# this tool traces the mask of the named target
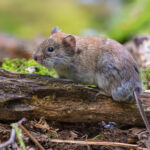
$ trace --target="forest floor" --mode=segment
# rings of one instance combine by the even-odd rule
[[[68,123],[48,122],[43,118],[42,117],[39,121],[35,120],[26,121],[23,125],[30,133],[33,137],[37,139],[40,144],[45,148],[43,149],[56,150],[100,150],[98,149],[105,150],[127,150],[131,148],[120,148],[108,146],[104,145],[105,146],[87,145],[70,144],[62,143],[55,143],[50,141],[50,139],[72,140],[89,141],[101,141],[110,142],[125,143],[138,145],[140,147],[145,147],[144,144],[143,138],[139,140],[139,135],[143,133],[144,129],[131,127],[132,126],[118,125],[110,121],[107,125],[104,121],[102,121],[98,123]],[[10,136],[11,126],[5,123],[0,123],[0,142],[2,143],[8,140]],[[31,141],[27,135],[20,132],[23,134],[21,134],[27,150],[34,150],[38,149],[37,145],[36,145]],[[15,140],[14,144],[9,145],[7,149],[12,150],[10,149],[16,150],[20,149],[19,147],[18,140]]]

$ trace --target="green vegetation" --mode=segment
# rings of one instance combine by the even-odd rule
[[[14,72],[23,73],[29,73],[29,71],[27,71],[27,68],[35,66],[38,68],[32,73],[35,73],[43,75],[49,75],[53,77],[57,77],[57,76],[54,70],[49,70],[46,68],[42,66],[36,62],[32,59],[28,60],[24,59],[9,59],[7,57],[1,67],[3,69]]]
[[[150,6],[150,1],[148,0],[140,1],[142,0],[133,0],[135,1],[131,1],[125,4],[122,11],[114,17],[110,23],[109,30],[107,30],[107,33],[110,37],[122,42],[129,40],[130,38],[131,37],[138,34],[150,33],[149,31],[150,27],[150,12],[149,14]]]
[[[149,81],[150,79],[150,68],[149,66],[146,70],[146,77]]]
[[[143,68],[141,71],[141,75],[142,85],[145,90],[148,89],[150,89],[150,67],[149,67],[144,70]]]
[[[112,38],[122,42],[128,41],[132,36],[139,34],[150,33],[150,12],[149,14],[150,6],[150,0],[135,0],[129,1],[126,0],[118,1],[118,4],[114,3],[114,2],[102,1],[98,3],[85,4],[80,2],[80,0],[76,1],[72,0],[43,0],[45,1],[37,0],[32,0],[28,1],[24,0],[0,0],[0,19],[1,17],[0,26],[0,30],[5,32],[9,32],[20,37],[31,39],[37,35],[42,34],[45,36],[49,36],[50,31],[55,25],[59,26],[62,31],[73,34],[90,34],[95,34],[104,35]]]
[[[91,139],[95,140],[98,139],[100,137],[104,137],[104,134],[99,134],[97,135]]]
[[[148,89],[150,89],[150,68],[149,66],[146,70],[145,75],[146,84]]]
[[[79,34],[81,30],[81,29],[86,28],[89,23],[90,19],[90,16],[82,9],[80,7],[75,1],[69,0],[43,0],[45,1],[37,0],[29,0],[31,1],[23,0],[1,0],[0,3],[0,19],[1,17],[0,26],[0,30],[14,34],[20,37],[27,38],[29,39],[34,37],[39,34],[44,34],[45,36],[49,36],[50,32],[50,31],[54,26],[58,25],[60,28],[62,30],[69,33]]]

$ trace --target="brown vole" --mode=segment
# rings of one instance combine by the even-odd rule
[[[133,58],[129,53],[122,45],[115,41],[107,38],[93,36],[81,37],[68,34],[58,31],[56,26],[52,31],[50,37],[46,40],[39,46],[37,51],[34,56],[34,59],[41,64],[49,68],[54,68],[58,75],[63,78],[67,78],[72,80],[78,82],[85,84],[94,84],[98,86],[105,94],[112,97],[115,101],[130,101],[136,98],[138,106],[141,107],[139,103],[139,94],[141,93],[142,89],[138,68],[136,63]],[[144,112],[142,108],[139,108],[147,128],[150,131],[149,125]]]

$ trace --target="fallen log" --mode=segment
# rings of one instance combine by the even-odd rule
[[[98,122],[102,120],[107,121],[112,121],[117,122],[122,124],[137,125],[139,126],[144,124],[135,103],[118,103],[113,101],[111,97],[100,95],[95,99],[98,89],[85,86],[81,86],[72,82],[72,81],[65,79],[58,79],[47,76],[40,75],[34,74],[26,74],[14,73],[0,69],[0,120],[7,121],[18,120],[23,117],[29,118],[30,119],[44,117],[49,120],[53,120],[65,122]],[[141,96],[142,103],[147,115],[150,121],[150,93],[144,92]]]

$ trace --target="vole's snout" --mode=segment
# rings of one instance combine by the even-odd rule
[[[33,57],[34,60],[38,62],[41,62],[43,58],[43,56],[41,55],[34,54]]]

